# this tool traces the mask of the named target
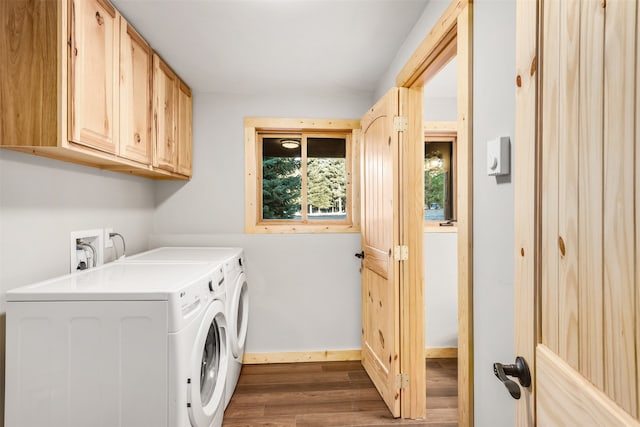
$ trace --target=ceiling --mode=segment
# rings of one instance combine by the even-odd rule
[[[275,93],[283,90],[307,93],[342,90],[372,92],[394,58],[398,50],[422,13],[429,0],[112,0],[114,4],[152,46],[170,65],[194,91],[232,93]]]

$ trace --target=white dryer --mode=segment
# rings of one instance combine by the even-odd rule
[[[249,315],[249,291],[247,279],[244,271],[245,265],[244,252],[242,248],[232,247],[161,247],[126,258],[124,262],[140,263],[149,262],[201,262],[206,261],[214,263],[223,262],[227,289],[226,311],[228,331],[229,367],[226,383],[226,398],[225,407],[229,403],[237,384],[241,370],[247,334]]]
[[[96,426],[149,427],[216,427],[222,425],[228,360],[224,278],[222,267],[206,263],[158,263],[136,264],[112,263],[104,266],[46,281],[7,292],[7,308],[5,422],[6,427],[41,426],[89,427]]]

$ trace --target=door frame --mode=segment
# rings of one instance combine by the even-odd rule
[[[473,199],[473,172],[472,115],[473,99],[472,94],[473,70],[473,0],[453,0],[448,7],[396,77],[396,86],[409,89],[409,138],[417,143],[423,151],[422,113],[423,109],[423,86],[443,68],[454,56],[458,65],[457,86],[458,180],[457,212],[458,226],[458,420],[460,427],[473,427],[474,410],[473,387]],[[424,280],[402,281],[402,295],[411,295],[420,299],[406,305],[402,325],[415,326],[414,330],[421,331],[424,340]],[[417,362],[418,349],[405,339],[401,344],[402,366]],[[419,413],[418,401],[412,394],[411,399],[403,399],[403,410],[406,401],[408,414]],[[423,233],[422,222],[419,229],[410,227],[411,232]],[[410,377],[410,384],[421,379]],[[409,336],[403,326],[403,337]],[[418,282],[421,289],[415,289]],[[418,197],[421,204],[423,195]],[[411,372],[419,372],[417,368]],[[424,356],[421,360],[424,366]],[[414,389],[409,392],[419,392]],[[424,394],[424,387],[420,392]]]
[[[539,123],[539,103],[538,42],[539,1],[517,0],[516,7],[516,116],[514,166],[515,241],[514,246],[515,269],[514,278],[514,310],[515,314],[514,337],[515,354],[524,358],[527,362],[532,378],[535,378],[535,346],[539,336],[539,297],[537,292],[540,277],[539,264],[541,246],[540,235],[540,168],[541,164],[538,127]],[[535,379],[529,388],[522,388],[521,399],[515,401],[515,426],[534,426],[536,422],[535,411]]]

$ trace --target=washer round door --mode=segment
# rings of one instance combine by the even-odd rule
[[[227,324],[224,314],[224,304],[216,299],[207,308],[198,332],[192,352],[191,374],[188,383],[187,399],[191,424],[195,427],[209,427],[218,411],[224,411],[224,395],[228,364],[228,355],[226,345]]]
[[[248,285],[246,275],[242,272],[236,280],[236,282],[233,286],[233,295],[230,296],[228,319],[231,352],[235,358],[239,357],[244,348],[247,333],[249,308]]]

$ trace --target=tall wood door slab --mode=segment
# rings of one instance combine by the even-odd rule
[[[361,120],[362,131],[361,138],[362,167],[361,194],[361,220],[363,260],[362,265],[362,364],[395,418],[400,416],[400,363],[399,359],[400,283],[398,263],[394,261],[394,251],[399,242],[399,190],[398,186],[399,166],[399,134],[394,129],[394,118],[399,114],[399,90],[395,87],[383,97]]]
[[[70,112],[69,140],[73,142],[111,153],[117,153],[118,111],[118,38],[119,34],[117,12],[107,0],[70,0],[70,22],[71,36],[69,100]]]
[[[176,123],[177,119],[177,87],[178,79],[174,72],[167,66],[157,54],[154,54],[153,59],[153,143],[154,147],[153,160],[153,165],[158,168],[174,172],[177,167],[177,149],[176,145],[177,135]]]
[[[178,104],[177,125],[178,155],[177,172],[188,177],[192,175],[192,95],[188,86],[183,82],[179,80],[178,91]]]
[[[121,18],[120,29],[121,33],[120,42],[120,156],[132,160],[147,164],[151,164],[152,92],[152,69],[153,53],[149,46],[125,19]]]
[[[516,164],[516,168],[526,168],[529,178],[538,174],[539,195],[527,194],[536,203],[539,256],[536,260],[538,307],[529,312],[540,314],[530,322],[520,321],[517,333],[534,337],[535,356],[534,362],[536,417],[518,417],[518,425],[563,426],[640,426],[639,364],[640,332],[640,249],[639,245],[640,223],[638,178],[640,167],[637,132],[640,126],[640,63],[638,33],[640,11],[637,2],[623,0],[541,1],[540,22],[536,23],[540,36],[539,117],[532,111],[517,110],[538,126],[537,155]],[[529,133],[534,135],[536,126],[531,126]]]

